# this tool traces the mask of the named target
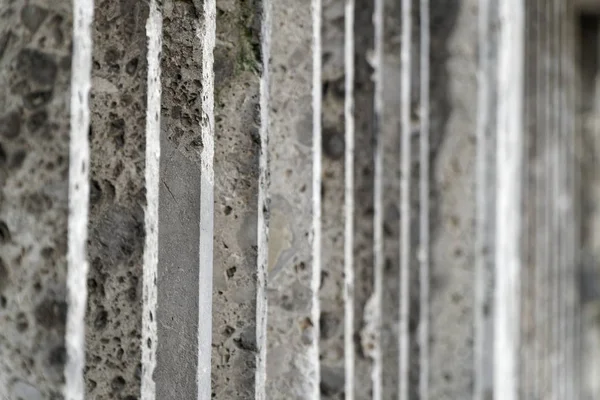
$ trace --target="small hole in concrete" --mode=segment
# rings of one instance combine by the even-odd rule
[[[235,275],[236,271],[236,266],[229,268],[226,273],[228,278],[232,278]]]
[[[0,243],[6,243],[10,241],[11,240],[11,236],[10,231],[6,223],[5,222],[0,220]]]

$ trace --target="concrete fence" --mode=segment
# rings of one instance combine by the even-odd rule
[[[600,8],[595,1],[530,0],[0,0],[0,400],[366,399],[433,400],[600,399],[600,176],[597,162],[600,151]]]

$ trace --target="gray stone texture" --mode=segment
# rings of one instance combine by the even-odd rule
[[[64,335],[67,315],[66,282],[68,164],[69,156],[69,127],[72,11],[70,1],[55,1],[50,8],[47,2],[7,0],[0,2],[0,361],[0,399],[62,399],[63,371],[66,360]]]
[[[161,68],[162,97],[161,102],[161,154],[159,196],[159,252],[157,286],[158,294],[156,315],[158,328],[157,366],[154,375],[157,399],[197,398],[198,346],[198,324],[208,321],[199,321],[198,305],[201,297],[210,299],[210,294],[199,293],[200,194],[200,153],[203,148],[200,133],[202,102],[201,96],[202,56],[201,42],[198,37],[201,24],[202,12],[193,2],[163,1],[163,38]]]
[[[221,399],[254,398],[257,349],[256,337],[257,263],[258,242],[257,237],[258,197],[259,183],[260,124],[259,87],[262,65],[260,41],[262,1],[217,0],[217,42],[215,54],[215,217],[213,315],[212,390],[215,397]]]
[[[371,398],[373,390],[372,373],[373,361],[372,354],[373,344],[366,335],[368,331],[364,329],[370,316],[367,306],[373,294],[374,288],[373,218],[374,214],[373,192],[374,182],[374,152],[375,146],[373,133],[374,109],[374,83],[372,77],[374,71],[367,57],[374,47],[373,4],[372,0],[357,0],[355,7],[355,79],[354,83],[355,103],[355,125],[354,200],[355,204],[354,223],[354,269],[355,273],[354,294],[354,302],[355,315],[354,319],[355,353],[354,395],[356,399]]]
[[[344,304],[343,294],[344,276],[344,228],[345,224],[344,205],[345,170],[344,165],[345,139],[344,106],[345,94],[344,47],[344,0],[323,1],[322,53],[323,67],[322,78],[323,86],[322,127],[323,170],[322,179],[322,280],[319,294],[321,312],[319,321],[320,333],[319,349],[321,374],[320,383],[321,399],[342,399],[344,395]]]
[[[313,32],[313,21],[309,2],[304,2],[301,7],[296,0],[285,0],[272,3],[272,56],[270,61],[271,75],[271,113],[269,146],[271,185],[271,203],[269,247],[267,389],[267,399],[312,399],[318,392],[318,355],[316,349],[318,322],[313,317],[313,310],[318,294],[313,292],[312,282],[315,265],[313,258],[313,178],[313,113],[313,55],[311,51]]]
[[[90,105],[91,117],[89,138],[91,155],[90,172],[89,261],[88,288],[89,292],[86,319],[86,376],[87,395],[96,399],[136,399],[140,397],[143,252],[144,248],[145,166],[145,132],[147,64],[146,59],[147,40],[145,27],[148,14],[148,3],[124,0],[120,1],[96,1],[94,10],[92,87]]]
[[[430,393],[431,399],[446,399],[469,398],[472,392],[473,376],[474,275],[475,167],[475,146],[477,90],[476,82],[477,62],[477,0],[466,0],[461,2],[449,2],[431,9],[431,126],[432,173],[431,257],[432,279],[431,308]]]
[[[399,251],[400,235],[400,213],[399,209],[400,189],[400,138],[399,131],[400,125],[400,32],[401,28],[400,13],[400,2],[393,0],[385,0],[384,7],[383,106],[382,135],[381,139],[384,143],[383,164],[383,211],[384,215],[383,228],[384,280],[382,290],[382,328],[381,337],[382,359],[382,399],[397,398],[399,373],[398,362],[399,354],[398,350],[399,286],[399,275],[400,255]]]

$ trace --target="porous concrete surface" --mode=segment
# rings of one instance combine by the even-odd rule
[[[400,32],[401,28],[400,13],[400,2],[393,0],[386,0],[384,4],[384,35],[383,78],[383,115],[381,139],[384,143],[383,164],[383,203],[384,223],[383,230],[384,278],[382,290],[382,326],[381,337],[382,359],[382,399],[398,398],[399,358],[399,351],[398,330],[400,282],[399,275],[400,255],[399,251],[400,235],[400,213],[399,209],[400,189],[400,139],[399,130],[401,121],[399,113],[400,107]]]
[[[272,11],[271,84],[270,135],[269,142],[271,185],[271,203],[269,247],[267,387],[267,399],[313,399],[318,390],[317,361],[316,346],[318,322],[313,320],[312,311],[317,294],[313,292],[311,285],[313,273],[313,167],[313,55],[311,51],[313,24],[311,9],[306,2],[301,8],[295,0],[274,1]]]
[[[45,1],[4,0],[0,5],[0,308],[0,399],[62,399],[63,371],[66,360],[64,336],[67,311],[66,289],[67,215],[69,140],[69,122],[72,14],[70,1],[56,0],[50,8]]]
[[[256,337],[257,261],[257,231],[259,179],[260,127],[259,86],[262,67],[260,39],[262,0],[217,0],[217,44],[215,50],[215,218],[213,313],[213,331],[212,374],[213,396],[219,399],[254,398],[257,349]]]
[[[87,396],[97,399],[138,399],[140,394],[141,354],[142,271],[144,239],[145,173],[145,126],[146,104],[146,33],[145,26],[148,14],[148,3],[129,0],[117,1],[96,1],[93,29],[93,62],[91,100],[91,123],[89,136],[91,149],[90,178],[89,254],[90,266],[88,278],[88,305],[86,317],[86,368],[85,373]]]
[[[207,322],[198,320],[199,294],[199,290],[200,192],[200,153],[203,147],[200,135],[202,100],[201,96],[202,54],[201,42],[198,38],[201,24],[201,10],[191,2],[165,1],[162,8],[163,16],[161,80],[162,85],[161,132],[161,156],[159,192],[159,254],[157,283],[158,295],[156,315],[158,330],[155,378],[157,399],[172,399],[197,398],[198,346],[198,324]]]
[[[354,302],[355,372],[354,377],[355,399],[371,398],[373,389],[372,375],[373,361],[373,350],[376,345],[368,334],[369,311],[367,307],[372,298],[374,287],[373,219],[374,215],[373,189],[374,185],[374,138],[373,134],[374,108],[374,95],[373,68],[369,62],[368,54],[371,54],[374,46],[373,2],[369,0],[357,0],[355,6],[355,53],[354,57],[355,67],[354,91],[355,95],[355,120],[354,205],[354,269],[355,273]]]
[[[431,297],[430,399],[451,399],[468,398],[472,395],[473,373],[473,338],[474,264],[473,260],[475,203],[475,132],[477,93],[476,79],[477,57],[477,25],[478,12],[476,0],[465,0],[461,2],[447,2],[431,8],[431,117],[432,183],[431,249],[432,285]]]
[[[321,312],[319,321],[320,331],[319,347],[321,376],[320,381],[321,399],[344,399],[344,385],[345,381],[344,366],[344,300],[343,296],[344,274],[344,226],[345,222],[344,209],[344,192],[345,182],[344,171],[345,137],[344,109],[345,91],[344,54],[344,0],[327,0],[323,2],[322,51],[323,68],[322,75],[323,98],[322,113],[322,169],[322,280],[319,294]]]

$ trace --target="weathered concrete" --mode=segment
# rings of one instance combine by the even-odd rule
[[[477,104],[476,72],[477,64],[477,24],[469,22],[477,20],[477,1],[468,0],[459,3],[450,1],[443,7],[431,7],[431,78],[430,82],[431,102],[431,147],[432,155],[431,178],[432,201],[431,220],[431,330],[430,365],[437,366],[430,371],[430,397],[434,399],[468,398],[472,396],[473,356],[473,325],[474,274],[473,253],[475,246],[473,229],[475,214],[475,140],[477,108],[471,105]]]
[[[156,382],[156,398],[200,398],[197,386],[198,368],[198,337],[199,325],[207,322],[199,320],[199,302],[211,300],[211,295],[200,291],[199,272],[200,266],[200,215],[203,205],[201,199],[201,152],[203,148],[200,129],[202,118],[203,103],[201,94],[202,84],[202,10],[191,2],[178,2],[168,1],[163,3],[162,13],[163,27],[161,75],[162,94],[160,124],[160,150],[161,154],[159,192],[160,209],[159,218],[159,241],[157,286],[158,292],[156,316],[158,324],[157,364],[154,378]]]
[[[71,34],[73,27],[73,2],[55,1],[50,9],[40,2],[6,1],[0,5],[0,137],[0,225],[1,229],[0,258],[0,398],[61,399],[81,398],[82,315],[85,290],[81,286],[86,267],[81,258],[85,239],[86,207],[87,143],[80,135],[87,131],[88,118],[85,98],[89,89],[90,54],[89,49],[89,12],[77,15],[81,36],[74,44],[78,73],[71,77]],[[70,150],[82,150],[76,158],[76,168],[69,170]],[[67,236],[67,226],[76,228],[81,237]],[[74,386],[63,392],[65,381]],[[72,375],[65,377],[65,366]],[[70,141],[70,128],[74,141]]]
[[[310,399],[319,397],[319,288],[321,280],[321,214],[321,32],[321,1],[313,0],[310,7],[297,7],[297,1],[287,0],[273,2],[272,24],[273,28],[271,67],[271,112],[269,145],[271,184],[271,202],[269,250],[267,388],[267,399]]]
[[[344,215],[345,181],[344,175],[345,137],[344,108],[345,100],[344,47],[345,13],[344,0],[323,2],[323,45],[322,49],[323,69],[322,77],[323,93],[322,119],[323,123],[322,146],[323,150],[322,215],[323,232],[322,237],[322,279],[320,289],[321,312],[319,321],[320,331],[319,347],[321,368],[320,392],[323,399],[340,399],[344,394],[345,376],[344,349],[345,329],[344,331],[345,307],[343,294],[344,280],[345,213]]]
[[[355,355],[354,398],[370,398],[373,394],[372,368],[378,339],[374,337],[373,319],[377,304],[373,296],[374,286],[374,205],[373,201],[374,173],[374,83],[372,78],[373,70],[368,55],[372,55],[374,40],[373,14],[374,6],[372,1],[357,0],[355,7],[355,45],[354,108],[361,111],[355,113],[354,204],[354,319]]]
[[[259,203],[260,191],[264,189],[264,183],[259,178],[262,140],[261,123],[260,82],[263,69],[262,59],[261,36],[263,1],[217,1],[217,45],[215,51],[215,117],[216,125],[215,148],[215,233],[214,287],[213,342],[213,395],[217,398],[229,399],[262,397],[257,388],[257,368],[262,362],[257,341],[257,323],[259,319],[257,303],[260,277],[259,264],[259,252],[266,252],[265,238],[259,237],[259,226],[264,220],[263,208],[269,205]]]
[[[86,345],[86,375],[87,395],[98,399],[119,398],[133,399],[140,397],[142,366],[142,299],[143,257],[145,240],[144,211],[146,204],[145,170],[147,86],[146,81],[148,72],[146,24],[149,8],[148,3],[132,2],[97,1],[95,5],[93,69],[92,74],[90,144],[91,148],[89,250],[90,269],[88,277],[89,296],[86,317],[87,330]]]

